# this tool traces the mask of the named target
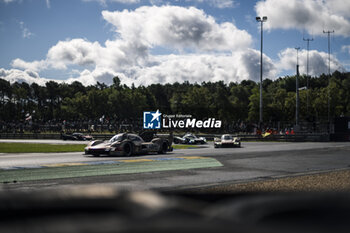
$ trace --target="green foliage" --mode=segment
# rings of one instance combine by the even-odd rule
[[[114,119],[142,118],[142,112],[159,109],[162,113],[171,114],[190,114],[198,118],[205,118],[209,117],[223,120],[225,122],[238,122],[243,121],[257,122],[259,118],[259,85],[252,80],[245,80],[240,83],[208,82],[191,84],[187,82],[161,85],[155,84],[149,86],[129,87],[121,83],[119,77],[114,77],[112,86],[101,83],[86,87],[77,81],[70,84],[62,83],[61,84],[51,81],[42,86],[36,84],[16,83],[11,84],[7,81],[0,79],[0,120],[5,122],[24,121],[26,113],[32,114],[34,120],[46,121],[51,120],[70,120],[87,119],[96,120],[103,116]],[[300,120],[312,119],[325,122],[328,118],[328,93],[329,95],[331,117],[343,116],[350,116],[350,73],[342,73],[335,71],[330,79],[327,75],[309,78],[309,90],[300,90]],[[295,76],[289,76],[273,80],[263,80],[263,117],[266,122],[276,121],[293,122],[295,118]],[[300,87],[306,86],[307,76],[300,76]],[[309,98],[309,116],[307,112],[307,94]]]
[[[175,149],[194,149],[201,148],[201,147],[197,145],[193,145],[179,144],[177,144],[173,145],[175,144],[172,145],[173,149],[177,150]]]
[[[68,152],[79,152],[83,151],[86,145],[80,144],[62,144],[58,145],[54,144],[47,144],[27,143],[0,143],[0,153],[37,153]]]

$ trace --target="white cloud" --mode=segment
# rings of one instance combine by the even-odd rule
[[[66,81],[69,83],[73,83],[71,82],[77,81],[81,82],[84,85],[94,85],[98,82],[108,84],[112,84],[112,80],[114,76],[123,77],[125,76],[112,70],[104,68],[96,68],[96,69],[92,71],[88,70],[85,70],[81,72],[77,78],[70,78]]]
[[[49,49],[47,56],[47,63],[51,65],[53,68],[62,69],[66,69],[68,65],[78,65],[82,66],[91,65],[95,65],[99,57],[99,53],[101,49],[100,43],[96,42],[92,43],[82,39],[74,39],[67,41],[60,41],[54,46]]]
[[[244,52],[242,52],[242,57],[238,60],[240,61],[238,65],[238,66],[243,67],[246,69],[242,71],[247,73],[244,78],[245,80],[250,79],[256,81],[260,81],[260,51],[249,49],[248,51]],[[274,63],[269,57],[264,54],[263,55],[263,78],[275,79],[277,75],[278,70]]]
[[[0,3],[3,2],[7,4],[7,3],[11,3],[16,2],[22,3],[23,0],[0,0]],[[51,7],[50,0],[45,0],[47,8],[50,8]]]
[[[157,56],[153,57],[156,61],[153,66],[143,67],[134,67],[131,71],[137,79],[123,79],[130,85],[133,81],[135,85],[149,85],[155,83],[170,83],[188,81],[192,83],[195,82],[212,81],[237,82],[248,79],[258,80],[259,75],[260,66],[255,64],[260,58],[260,54],[257,50],[248,49],[250,50],[237,52],[231,55],[214,55],[210,54],[194,55],[171,55]],[[266,68],[265,72],[265,77],[274,78],[276,73],[271,60],[265,57],[266,60],[264,64]]]
[[[39,77],[38,72],[47,69],[75,69],[67,82],[79,81],[86,85],[94,85],[97,81],[111,84],[113,76],[119,76],[122,82],[128,85],[149,85],[153,83],[170,83],[187,81],[194,82],[213,81],[238,82],[248,79],[258,81],[260,76],[260,52],[251,48],[252,38],[246,31],[237,29],[233,23],[227,23],[218,24],[213,17],[206,15],[203,11],[192,7],[188,8],[172,6],[150,7],[141,7],[133,11],[128,10],[111,12],[107,11],[102,12],[103,18],[114,26],[117,36],[114,40],[108,40],[103,44],[78,38],[60,41],[49,49],[45,59],[29,62],[18,59],[13,60],[11,64],[14,69],[8,70],[2,69],[1,77],[11,81],[16,80],[16,74],[19,80],[26,80],[30,82],[42,82],[47,79]],[[286,49],[279,54],[280,61],[274,62],[264,54],[264,78],[274,79],[282,71],[295,70],[295,63],[296,55],[294,49]],[[327,71],[327,53],[310,50],[310,75],[318,75]],[[151,48],[163,47],[179,50],[179,54],[163,55],[156,55],[151,53]],[[342,69],[342,67],[336,58],[332,55],[331,70]],[[300,55],[300,64],[306,59],[306,50],[301,50]],[[301,73],[307,72],[305,66],[301,66]],[[84,71],[77,72],[77,68]]]
[[[198,55],[194,54],[184,55],[175,55],[149,56],[153,63],[146,66],[129,66],[121,70],[99,66],[97,66],[91,71],[86,69],[79,74],[78,77],[68,79],[67,82],[79,81],[85,85],[92,85],[97,82],[103,82],[107,84],[112,84],[112,77],[119,76],[124,84],[130,85],[133,83],[136,85],[149,85],[155,83],[170,83],[187,81],[191,82],[216,81],[222,80],[225,82],[239,82],[248,79],[258,81],[260,72],[260,52],[252,49],[247,49],[249,50],[236,52],[231,55],[207,54]],[[268,57],[264,56],[264,78],[275,79],[277,71],[272,61]],[[29,83],[34,81],[31,77],[28,81]],[[23,74],[20,80],[24,80]],[[9,80],[13,80],[12,75]]]
[[[234,0],[183,0],[187,2],[202,3],[206,3],[211,6],[214,7],[223,9],[224,8],[232,8],[236,6],[236,5]],[[167,4],[170,2],[166,0],[149,0],[150,4],[155,5],[162,5]]]
[[[30,69],[37,72],[48,69],[67,69],[67,66],[72,65],[86,66],[91,65],[95,65],[99,60],[100,55],[101,57],[102,48],[98,42],[91,43],[83,39],[73,39],[68,41],[60,41],[54,46],[50,48],[48,52],[45,60],[42,60],[30,62],[23,61],[22,59],[15,59],[11,62],[11,66],[15,68],[24,69]]]
[[[39,71],[47,68],[47,62],[44,60],[29,62],[23,61],[22,59],[16,58],[18,59],[14,59],[11,63],[11,66],[15,68],[22,69],[27,70],[25,69],[31,70],[36,72],[40,72]]]
[[[219,8],[231,8],[235,6],[234,3],[234,1],[232,0],[215,0],[211,1],[208,1],[215,6]]]
[[[39,85],[40,85],[44,86],[46,82],[50,81],[50,79],[41,78],[38,73],[35,72],[30,70],[22,70],[14,69],[6,70],[2,68],[0,68],[0,78],[4,79],[12,83],[17,82],[26,82],[30,84],[32,83],[36,83]]]
[[[350,35],[350,22],[348,13],[350,9],[350,1],[336,0],[268,0],[264,1],[260,1],[256,4],[255,9],[258,16],[267,16],[268,20],[265,25],[267,30],[276,29],[294,29],[307,30],[309,34],[322,35],[324,30],[334,30],[337,34],[349,37]]]
[[[105,20],[114,25],[121,38],[127,41],[132,41],[136,40],[150,47],[155,46],[161,46],[172,47],[180,50],[188,48],[203,51],[228,51],[244,49],[249,47],[252,41],[251,37],[246,31],[237,29],[233,23],[227,23],[217,24],[214,18],[205,14],[203,11],[193,7],[187,8],[172,6],[154,7],[141,7],[133,11],[125,10],[121,12],[115,12],[103,11],[102,14]]]
[[[217,8],[233,8],[235,5],[235,1],[233,0],[185,0],[185,1],[190,2],[194,2],[203,3],[205,2],[210,5]],[[84,2],[97,2],[103,6],[107,6],[108,4],[109,3],[116,2],[114,3],[131,4],[135,4],[140,3],[140,0],[81,0]],[[168,5],[170,1],[166,0],[149,0],[149,3],[153,5]],[[10,1],[12,0],[8,0]]]
[[[235,6],[234,1],[235,0],[186,0],[188,1],[201,2],[199,3],[206,2],[210,5],[218,8],[231,8]]]
[[[22,37],[26,39],[28,39],[32,37],[33,36],[35,35],[31,32],[30,31],[25,25],[23,21],[21,21],[19,22],[20,28],[22,31]]]
[[[345,45],[343,46],[342,47],[342,51],[344,52],[348,52],[350,55],[350,45]]]
[[[323,74],[328,74],[328,53],[316,51],[317,50],[309,50],[309,75],[313,76],[317,76]],[[296,50],[293,48],[287,48],[279,53],[280,60],[277,66],[281,70],[289,70],[295,73],[296,67]],[[299,50],[299,70],[300,74],[307,74],[307,50]],[[330,68],[332,73],[336,70],[340,71],[344,71],[344,67],[340,63],[332,54],[330,58]]]
[[[20,0],[1,0],[1,2],[8,3],[16,2],[17,1],[22,1]]]
[[[16,68],[31,69],[39,72],[40,70],[52,68],[57,69],[67,69],[68,66],[73,65],[88,67],[99,67],[122,71],[132,66],[148,66],[154,62],[150,56],[149,50],[155,46],[171,47],[182,51],[187,50],[194,50],[201,53],[222,51],[226,53],[230,53],[230,51],[240,51],[249,48],[252,38],[246,31],[237,29],[232,23],[217,24],[212,17],[205,15],[203,11],[193,8],[171,7],[172,6],[154,7],[142,7],[132,11],[113,12],[103,11],[102,14],[105,19],[116,27],[116,30],[121,37],[114,40],[107,40],[104,45],[78,38],[59,42],[49,49],[45,60],[27,62],[20,59],[16,59],[12,61],[12,66]]]
[[[325,3],[328,9],[329,9],[336,14],[339,14],[345,17],[349,17],[350,8],[350,4],[349,1],[339,0],[326,0]]]
[[[116,3],[129,4],[133,4],[138,3],[141,1],[139,0],[81,0],[84,2],[97,2],[103,6],[107,6],[107,3],[116,2]]]
[[[85,85],[94,85],[97,81],[111,85],[113,77],[117,76],[121,78],[122,83],[130,86],[133,82],[136,86],[141,85],[146,86],[155,83],[170,83],[188,81],[192,83],[196,82],[211,81],[238,82],[249,79],[255,81],[259,81],[260,75],[260,52],[252,49],[248,49],[245,51],[238,51],[231,54],[212,54],[164,55],[149,55],[149,60],[153,61],[146,66],[134,65],[126,66],[121,69],[116,69],[112,66],[109,67],[100,65],[95,67],[91,70],[87,69],[77,74],[76,77],[69,78],[66,82],[70,83],[74,81],[79,81]],[[275,62],[264,54],[264,63],[263,78],[275,79],[282,71],[290,71],[291,75],[295,74],[296,59],[296,52],[294,48],[287,48],[279,53],[279,61]],[[328,73],[328,53],[311,50],[309,52],[309,74],[312,76],[317,76],[323,73]],[[41,78],[36,72],[32,73],[36,75],[29,75],[29,69],[24,71],[14,69],[8,70],[1,69],[0,77],[12,82],[17,81],[36,82],[42,84],[50,79]],[[306,74],[306,58],[307,50],[300,50],[299,54],[300,74]],[[344,71],[344,68],[332,54],[331,59],[331,72],[337,70]]]
[[[91,42],[78,38],[64,41],[60,41],[55,45],[49,49],[45,60],[26,62],[20,59],[13,60],[11,64],[13,68],[31,69],[37,71],[48,69],[60,69],[64,70],[74,65],[91,68],[100,67],[110,68],[116,70],[120,70],[135,65],[142,66],[147,64],[148,60],[148,47],[136,42],[128,42],[121,40],[112,41],[108,40],[105,42],[105,46],[101,46],[98,42]]]

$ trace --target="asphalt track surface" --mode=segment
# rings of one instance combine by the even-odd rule
[[[0,154],[0,175],[15,167],[26,170],[26,168],[42,166],[53,166],[63,164],[77,164],[77,168],[84,171],[85,167],[78,164],[85,163],[97,163],[98,169],[104,169],[102,162],[109,163],[128,162],[135,162],[135,166],[126,173],[121,173],[79,176],[64,178],[52,178],[26,181],[0,183],[0,189],[31,189],[95,184],[96,185],[109,185],[121,190],[172,190],[187,189],[222,184],[242,183],[249,181],[316,173],[335,170],[350,169],[350,142],[338,143],[329,142],[317,143],[310,142],[296,143],[272,142],[242,142],[242,148],[224,148],[214,149],[211,143],[196,149],[185,149],[175,150],[165,155],[154,154],[128,157],[112,157],[104,156],[98,157],[86,156],[79,152],[75,153],[62,153]],[[169,166],[163,160],[175,161],[169,169],[159,169],[163,166]],[[149,170],[141,168],[151,165],[153,167]],[[55,170],[46,169],[48,178],[50,172]],[[181,162],[193,162],[190,166]],[[56,143],[53,139],[48,143]]]

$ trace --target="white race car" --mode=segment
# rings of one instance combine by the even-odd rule
[[[174,137],[173,142],[176,144],[203,144],[207,143],[206,138],[202,137],[198,137],[193,134],[189,133],[188,133],[181,137]]]
[[[214,138],[214,146],[215,148],[230,147],[241,147],[240,137],[235,137],[229,134],[225,134],[220,137],[222,138]]]

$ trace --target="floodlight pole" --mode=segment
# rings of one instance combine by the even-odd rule
[[[307,82],[307,87],[306,85],[307,89],[307,117],[309,113],[309,42],[315,40],[312,38],[313,39],[307,38],[308,39],[303,38],[303,40],[307,42],[307,78],[306,76]]]
[[[299,75],[299,62],[298,53],[300,49],[300,47],[296,47],[298,48],[295,48],[297,52],[297,57],[296,74],[296,126],[300,125],[299,124],[299,79],[298,81]]]
[[[328,86],[327,90],[328,98],[327,97],[328,101],[328,118],[329,130],[329,134],[330,132],[330,92],[329,87],[331,74],[330,69],[330,49],[331,51],[330,44],[330,33],[334,33],[335,31],[333,30],[331,31],[323,31],[323,33],[327,33],[328,35],[328,76],[329,74],[328,81]]]
[[[264,16],[262,18],[260,17],[256,17],[257,22],[260,22],[261,24],[261,43],[260,60],[260,94],[259,111],[259,127],[261,127],[263,122],[263,105],[262,90],[262,86],[263,78],[262,80],[263,72],[263,22],[266,22],[268,17]]]

